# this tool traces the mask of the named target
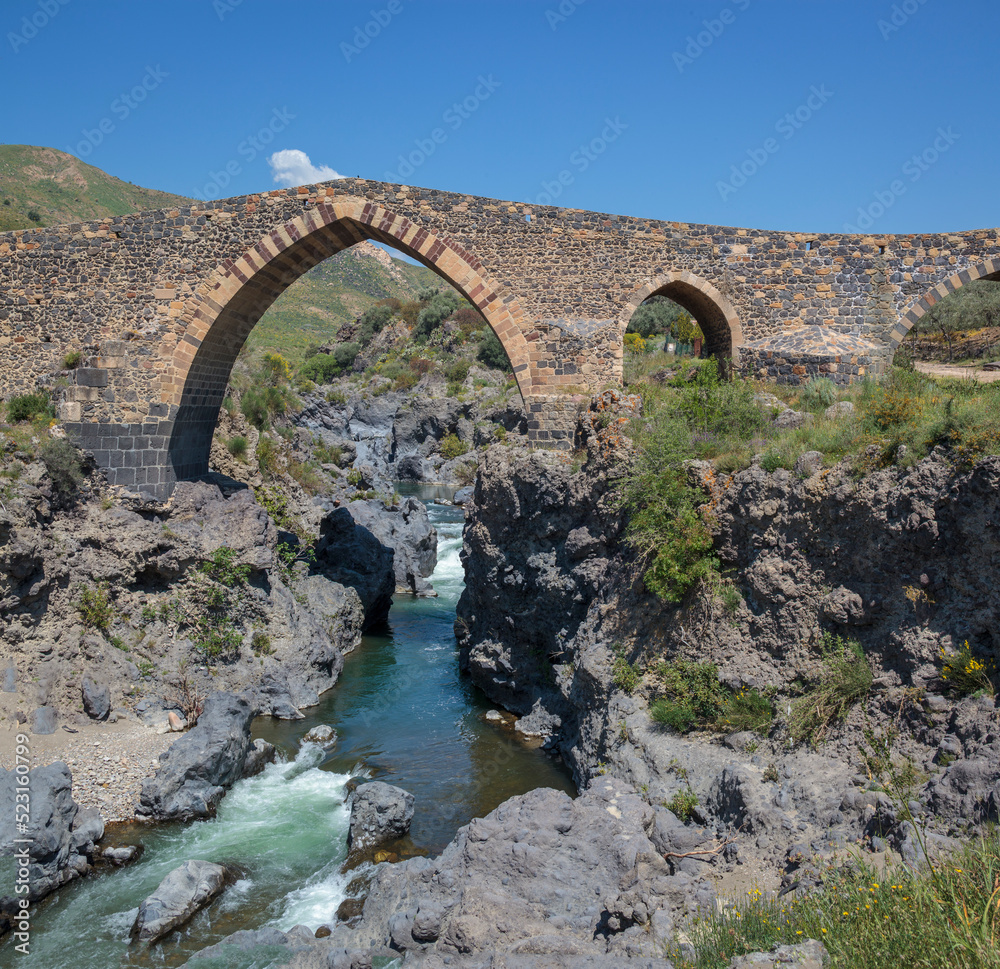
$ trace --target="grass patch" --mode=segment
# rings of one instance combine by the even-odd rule
[[[839,636],[824,633],[821,645],[823,669],[818,678],[804,694],[792,701],[788,721],[789,732],[795,741],[815,744],[822,740],[831,724],[843,719],[851,707],[865,696],[871,688],[873,677],[872,670],[859,643],[853,640],[845,640]]]
[[[703,489],[688,478],[687,463],[694,459],[711,461],[717,471],[732,474],[750,466],[756,454],[764,471],[793,470],[799,457],[807,451],[820,451],[826,466],[850,458],[856,473],[866,473],[895,462],[910,464],[941,446],[958,471],[965,471],[984,456],[1000,454],[1000,383],[980,384],[970,381],[937,381],[895,366],[884,379],[841,388],[826,378],[816,378],[802,387],[761,386],[749,381],[720,379],[715,361],[693,361],[658,353],[628,354],[624,357],[627,389],[643,396],[643,413],[631,431],[639,453],[619,484],[618,498],[630,516],[625,537],[645,562],[644,580],[648,589],[664,601],[679,603],[700,580],[713,578],[719,567],[713,553],[711,505]],[[817,411],[814,421],[794,429],[781,429],[772,424],[773,410],[755,394],[765,390],[799,409]],[[853,414],[826,419],[825,408],[838,400],[849,400],[856,406]]]
[[[686,969],[725,969],[733,957],[811,938],[820,940],[831,953],[831,965],[860,969],[884,969],[887,965],[920,969],[985,969],[1000,966],[1000,840],[996,830],[965,845],[961,851],[930,869],[914,871],[901,867],[880,871],[859,858],[839,869],[831,868],[823,873],[824,891],[793,900],[764,898],[758,889],[722,912],[712,912],[696,921],[690,932],[695,957],[686,959],[679,950],[667,953],[676,966]]]
[[[245,459],[248,448],[248,442],[245,436],[238,435],[229,439],[226,443],[227,449],[232,456],[239,460]]]

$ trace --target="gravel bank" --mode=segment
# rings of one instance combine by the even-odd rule
[[[0,767],[11,769],[14,765],[15,737],[20,732],[27,733],[31,755],[31,768],[63,760],[73,775],[73,798],[83,807],[96,807],[106,822],[132,820],[142,781],[155,770],[159,757],[179,735],[170,733],[158,734],[156,729],[125,720],[114,724],[88,724],[73,728],[76,732],[70,733],[61,727],[55,734],[38,736],[27,732],[24,725],[9,720],[0,729]]]

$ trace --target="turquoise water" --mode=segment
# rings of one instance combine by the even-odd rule
[[[146,851],[138,864],[69,885],[37,907],[29,957],[14,953],[9,942],[0,946],[0,965],[33,969],[106,969],[118,966],[177,966],[194,952],[240,929],[270,924],[286,929],[300,923],[314,927],[333,920],[352,877],[339,871],[346,854],[345,785],[351,776],[371,777],[404,787],[415,795],[415,813],[409,839],[401,845],[401,854],[438,853],[466,821],[489,812],[507,797],[544,785],[574,793],[568,772],[540,750],[526,748],[482,717],[491,706],[459,671],[452,623],[464,578],[460,562],[462,511],[449,505],[429,504],[429,513],[439,532],[439,565],[431,578],[437,598],[397,597],[384,632],[367,637],[347,659],[340,683],[299,721],[257,720],[254,733],[277,744],[285,760],[238,784],[222,801],[216,818],[187,825],[131,826],[116,831],[115,839],[142,843]],[[249,874],[180,931],[155,947],[128,946],[128,934],[140,903],[172,869],[191,858],[240,864]],[[311,726],[326,722],[338,731],[338,743],[330,753],[300,740]],[[232,964],[244,968],[269,965],[268,955],[259,953]]]

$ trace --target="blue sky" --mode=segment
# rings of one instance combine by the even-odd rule
[[[681,221],[835,233],[856,226],[881,233],[954,230],[1000,226],[999,133],[992,102],[1000,8],[994,0],[619,0],[453,0],[157,0],[5,0],[0,11],[0,43],[9,88],[1,109],[3,142],[60,147],[127,181],[190,196],[222,197],[275,188],[275,170],[267,160],[277,151],[304,152],[314,168],[479,195]],[[284,156],[286,181],[302,171],[301,156]]]

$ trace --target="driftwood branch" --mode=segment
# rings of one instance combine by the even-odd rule
[[[682,858],[700,855],[713,855],[718,853],[730,844],[734,843],[736,839],[728,839],[717,846],[710,849],[703,849],[680,853],[676,852],[669,852],[665,853],[664,858]]]

